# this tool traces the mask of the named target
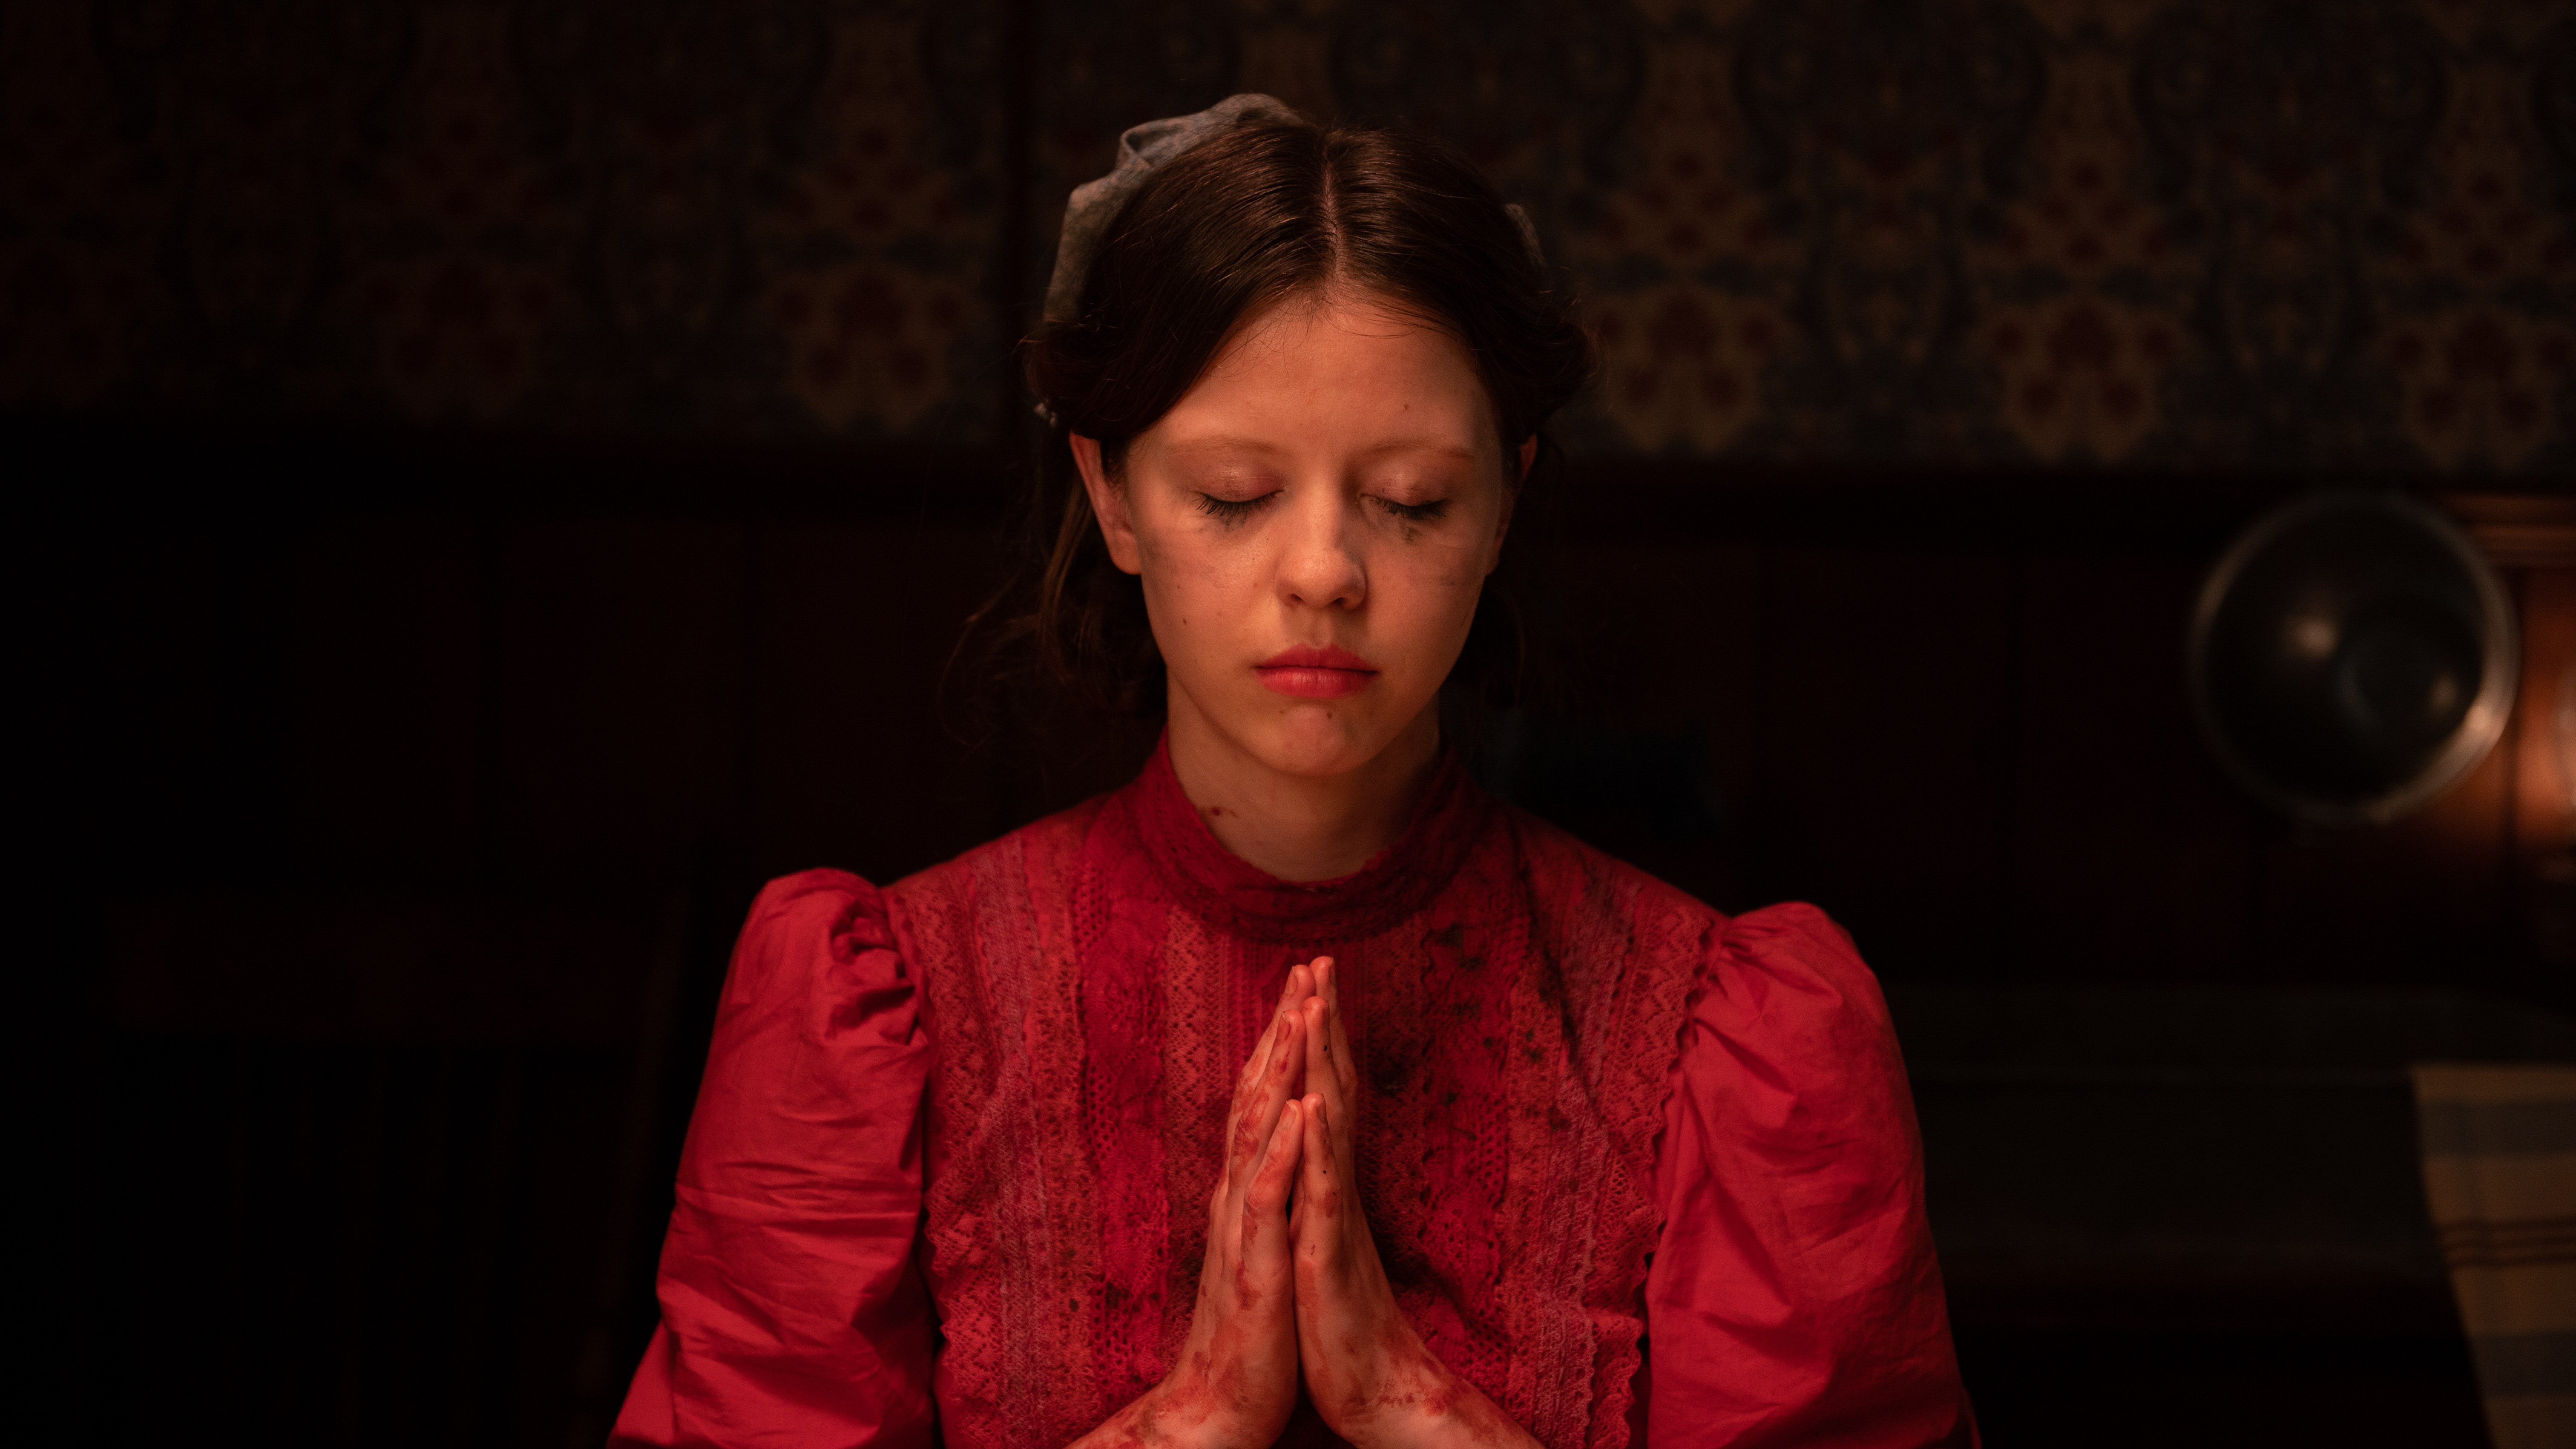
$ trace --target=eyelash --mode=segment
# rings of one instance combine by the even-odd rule
[[[1228,524],[1240,522],[1248,518],[1275,495],[1239,500],[1227,499],[1200,492],[1198,496],[1200,510],[1206,515]],[[1415,523],[1432,522],[1444,517],[1449,500],[1437,500],[1420,504],[1407,504],[1381,498],[1371,499],[1394,517],[1403,521]]]
[[[1240,522],[1247,518],[1273,496],[1266,494],[1256,498],[1240,500],[1226,499],[1202,493],[1199,496],[1201,510],[1209,516],[1227,524]]]
[[[1375,499],[1378,503],[1392,515],[1407,522],[1431,522],[1442,517],[1448,505],[1448,500],[1436,500],[1421,504],[1406,504],[1384,499]]]

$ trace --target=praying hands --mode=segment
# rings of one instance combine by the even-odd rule
[[[1281,1001],[1239,1078],[1226,1132],[1228,1161],[1212,1196],[1207,1248],[1190,1330],[1173,1371],[1078,1444],[1103,1448],[1131,1445],[1262,1446],[1275,1441],[1294,1409],[1300,1382],[1328,1428],[1357,1446],[1531,1445],[1536,1441],[1429,1351],[1396,1303],[1354,1188],[1356,1068],[1340,1016],[1334,963],[1328,956],[1291,969]]]

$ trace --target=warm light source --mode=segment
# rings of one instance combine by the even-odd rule
[[[2559,671],[2553,733],[2566,828],[2572,843],[2576,843],[2576,661],[2571,661]]]

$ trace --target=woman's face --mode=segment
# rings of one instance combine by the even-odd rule
[[[1249,320],[1173,410],[1131,442],[1120,479],[1107,479],[1091,439],[1072,441],[1114,562],[1141,578],[1155,637],[1167,666],[1176,728],[1188,714],[1270,769],[1301,776],[1337,775],[1366,765],[1411,727],[1434,728],[1429,711],[1466,638],[1484,579],[1498,562],[1515,480],[1526,471],[1534,443],[1506,460],[1483,383],[1456,338],[1364,293],[1291,300]]]

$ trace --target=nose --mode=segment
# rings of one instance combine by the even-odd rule
[[[1278,565],[1279,588],[1290,604],[1319,609],[1357,609],[1366,598],[1366,571],[1356,547],[1357,539],[1347,502],[1337,488],[1298,489],[1283,534],[1283,552]]]

